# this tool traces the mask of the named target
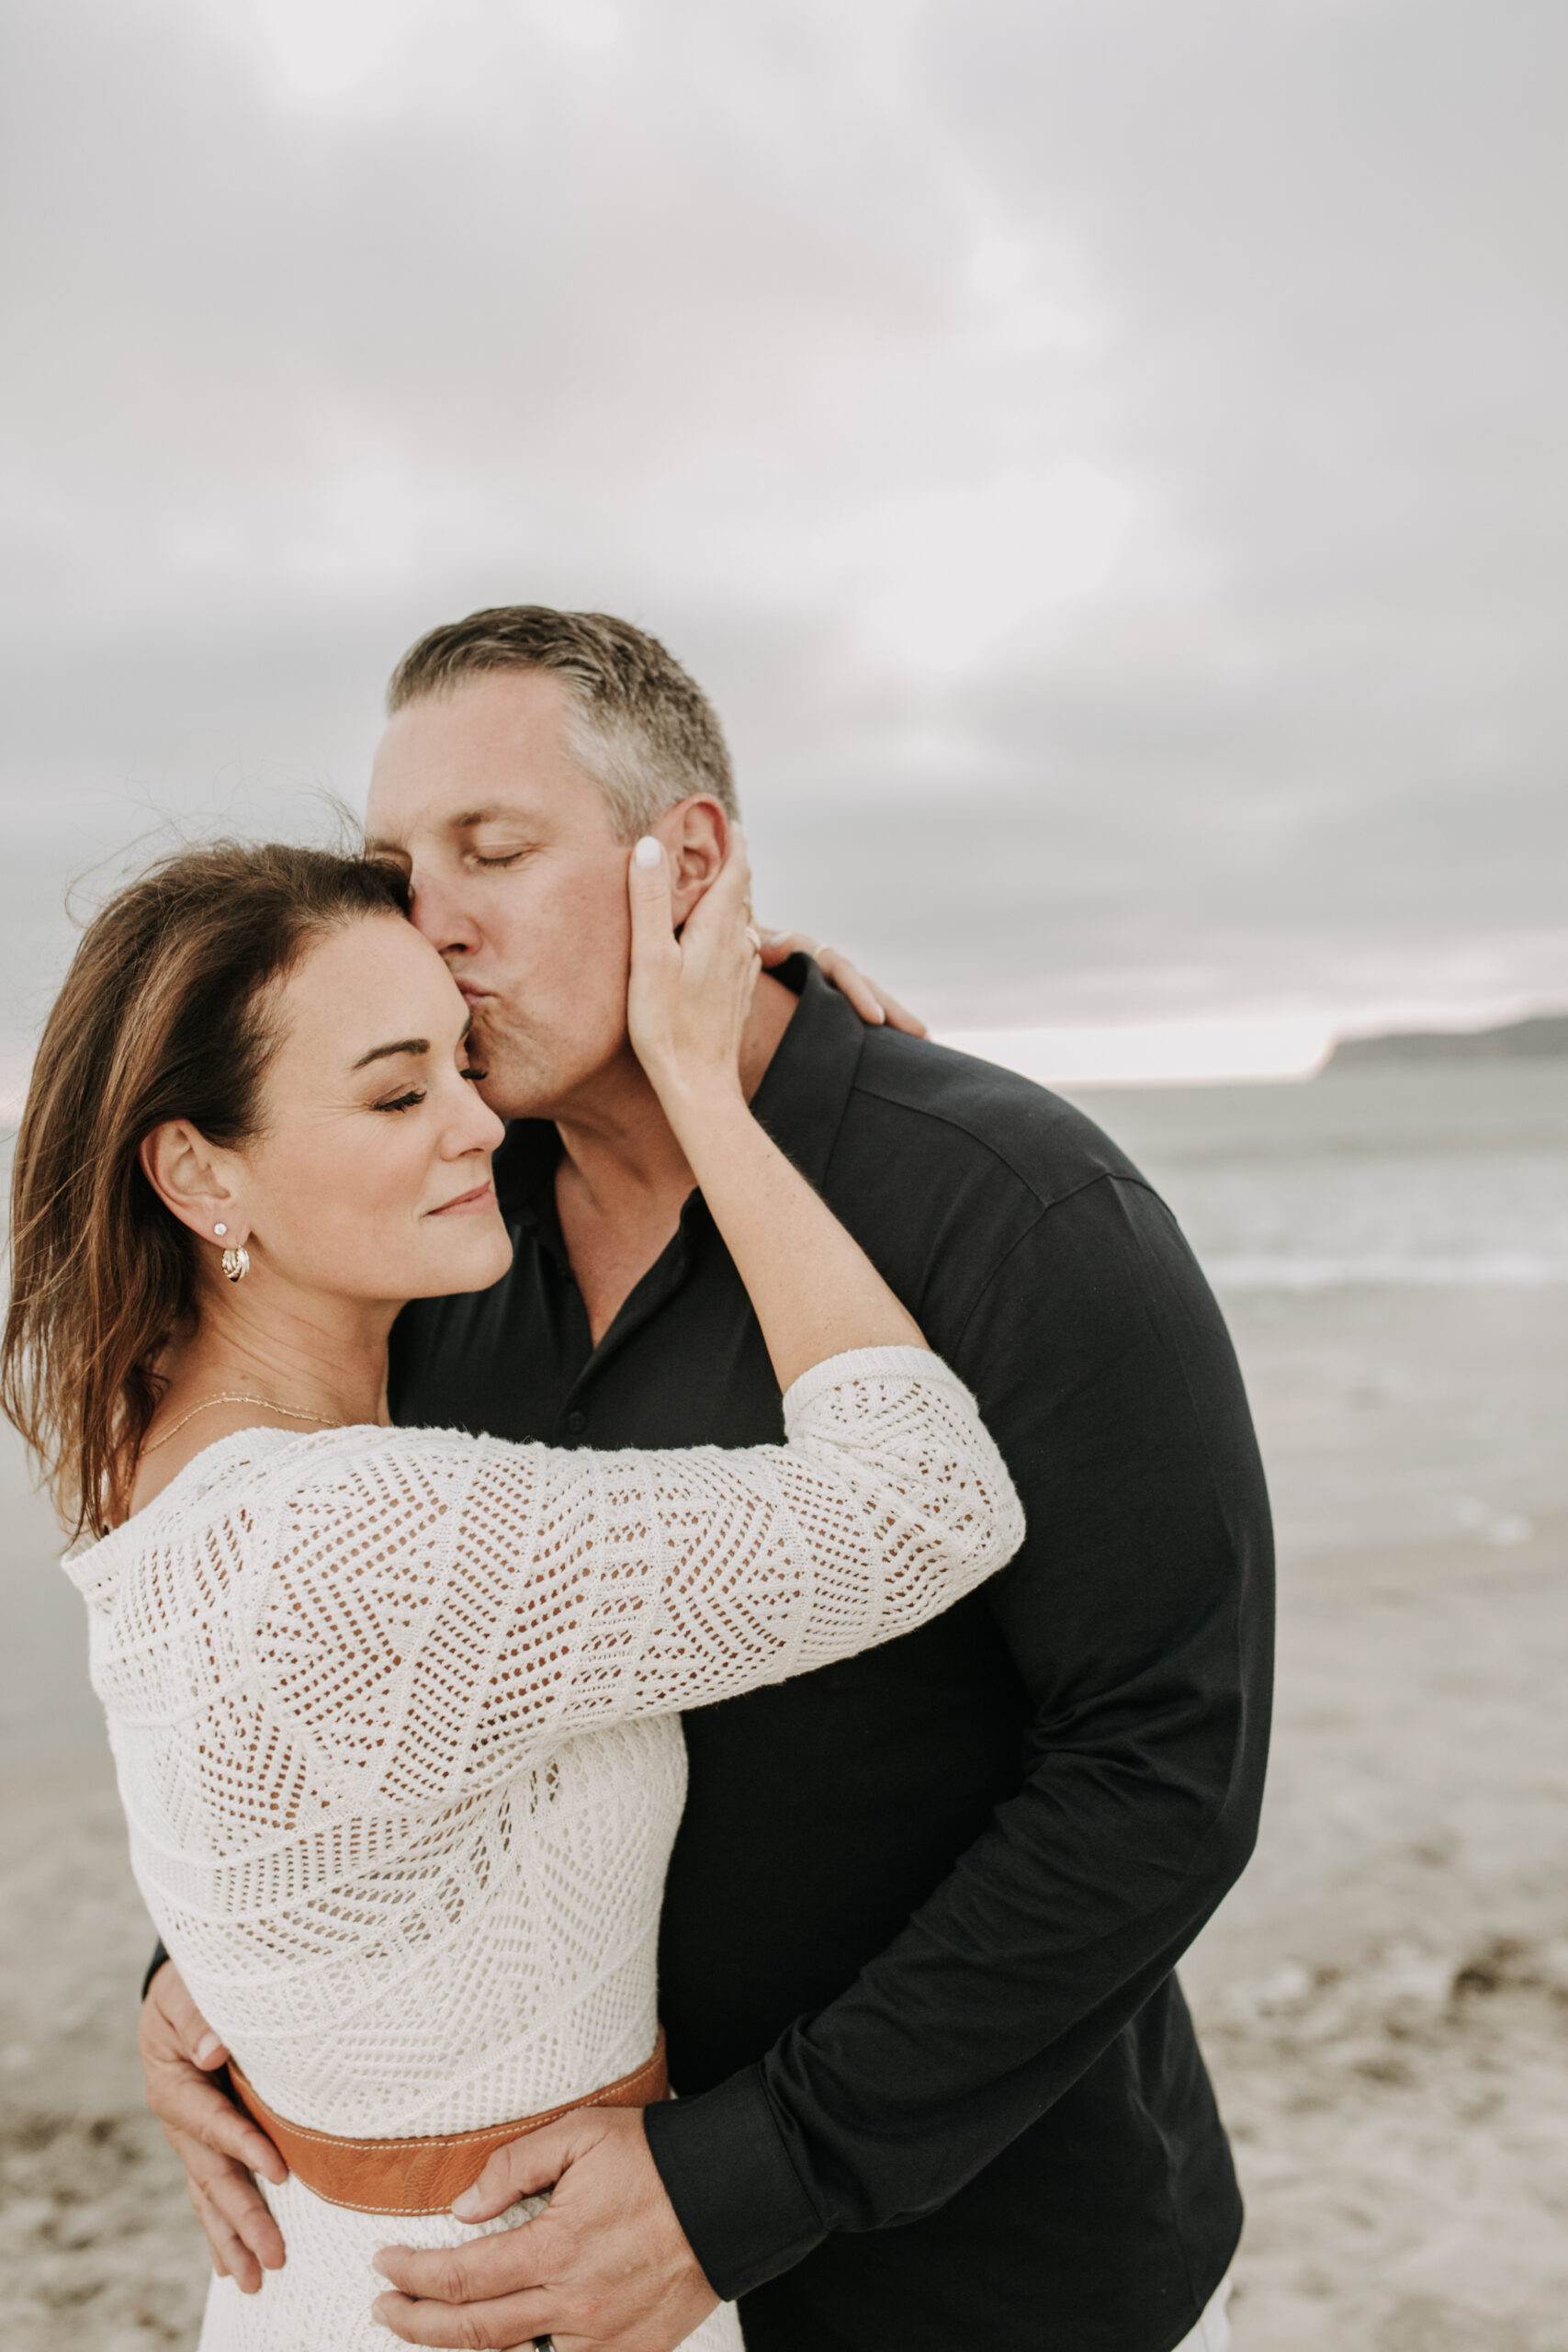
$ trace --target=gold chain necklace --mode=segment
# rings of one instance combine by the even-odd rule
[[[265,1397],[235,1392],[222,1392],[202,1400],[179,1419],[156,1441],[141,1448],[141,1456],[144,1458],[165,1444],[202,1410],[218,1404],[229,1402],[258,1405],[289,1417],[315,1422],[322,1426],[342,1426],[336,1417],[312,1413],[301,1408],[293,1408]]]

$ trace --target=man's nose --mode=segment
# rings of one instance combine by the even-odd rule
[[[410,877],[410,920],[443,956],[471,953],[478,944],[479,930],[463,903],[463,895],[457,882],[422,869],[416,865]]]

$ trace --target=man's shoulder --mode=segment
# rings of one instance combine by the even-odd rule
[[[905,1127],[899,1148],[950,1163],[956,1157],[990,1165],[999,1178],[1011,1180],[1044,1207],[1104,1177],[1144,1182],[1134,1162],[1088,1114],[1043,1086],[1001,1066],[890,1029],[874,1030],[865,1039],[852,1097],[871,1115],[892,1114]]]

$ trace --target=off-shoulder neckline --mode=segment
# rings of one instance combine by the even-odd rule
[[[266,1450],[275,1456],[291,1449],[318,1445],[360,1429],[382,1437],[395,1434],[402,1424],[344,1423],[323,1430],[295,1431],[259,1422],[213,1440],[193,1455],[145,1507],[117,1526],[76,1547],[67,1556],[73,1568],[136,1531],[151,1529],[166,1504],[202,1484],[191,1475],[236,1446],[254,1448],[258,1441],[270,1441]],[[964,1389],[964,1383],[942,1357],[926,1348],[897,1344],[840,1351],[824,1358],[795,1379],[781,1399],[787,1424],[823,1390],[868,1374],[903,1374]]]
[[[90,1553],[151,1525],[165,1505],[194,1483],[199,1490],[200,1480],[193,1481],[192,1474],[213,1463],[213,1458],[239,1446],[254,1451],[258,1440],[277,1441],[265,1449],[276,1455],[296,1446],[305,1446],[355,1427],[380,1428],[378,1424],[337,1424],[327,1430],[296,1431],[260,1422],[229,1432],[209,1442],[191,1457],[143,1508],[71,1555],[73,1562],[86,1558]]]

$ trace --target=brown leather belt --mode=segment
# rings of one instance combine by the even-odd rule
[[[287,2122],[263,2101],[232,2059],[228,2071],[236,2098],[279,2150],[297,2179],[327,2202],[358,2211],[404,2215],[440,2212],[474,2183],[493,2151],[581,2109],[656,2104],[669,2096],[664,2032],[660,2029],[653,2053],[642,2067],[588,2095],[536,2115],[457,2134],[364,2141],[308,2130]]]

